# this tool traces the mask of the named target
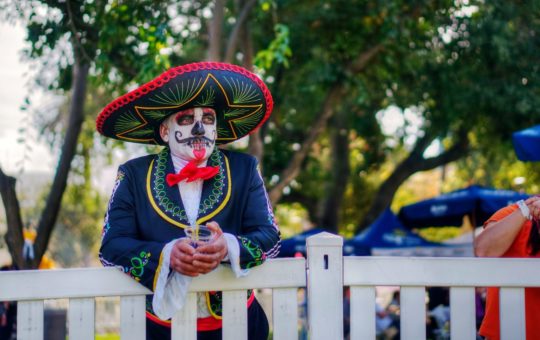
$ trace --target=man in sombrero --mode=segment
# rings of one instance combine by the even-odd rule
[[[111,102],[97,117],[97,130],[105,136],[130,142],[165,145],[160,153],[131,160],[120,166],[105,218],[100,251],[100,259],[104,265],[121,267],[126,273],[155,293],[147,298],[147,339],[170,339],[170,319],[183,305],[191,278],[211,271],[223,262],[228,263],[237,276],[246,275],[249,268],[262,264],[267,258],[275,256],[279,250],[280,236],[260,173],[256,159],[246,154],[218,149],[216,145],[222,145],[236,140],[248,134],[261,125],[270,115],[274,103],[266,86],[257,76],[238,66],[221,63],[200,62],[171,69],[150,82]],[[197,313],[197,339],[221,339],[221,292],[198,294]],[[248,338],[253,339],[266,339],[268,334],[268,322],[252,291],[246,298],[248,313]],[[211,241],[195,248],[186,238],[186,227],[205,224],[215,234]]]

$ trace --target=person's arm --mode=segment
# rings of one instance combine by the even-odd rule
[[[121,166],[118,171],[116,182],[111,196],[106,215],[102,235],[102,241],[99,256],[103,265],[119,267],[127,274],[150,289],[154,290],[155,279],[160,267],[162,250],[167,243],[146,241],[141,238],[135,216],[136,209],[133,188],[133,180],[125,166]]]
[[[240,252],[239,257],[241,269],[247,269],[261,264],[268,258],[276,257],[279,251],[280,245],[280,233],[274,217],[271,205],[255,158],[253,158],[251,175],[247,184],[249,187],[249,192],[247,202],[243,216],[242,230],[239,235],[235,235],[239,244]]]
[[[509,248],[525,223],[527,219],[520,209],[515,207],[505,207],[494,214],[486,224],[484,230],[476,237],[474,245],[475,255],[479,257],[498,257],[503,255]],[[526,200],[525,203],[529,209],[532,217],[537,216],[540,202],[537,197],[533,197]],[[515,210],[508,214],[508,209]],[[504,214],[508,215],[499,219],[500,216]]]

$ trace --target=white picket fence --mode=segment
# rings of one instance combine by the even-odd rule
[[[228,268],[221,267],[209,274],[195,279],[191,285],[186,305],[173,319],[173,339],[196,339],[196,292],[223,290],[223,340],[247,339],[247,314],[245,306],[246,289],[272,288],[274,339],[298,339],[298,319],[297,290],[307,285],[309,338],[313,340],[339,339],[343,337],[343,286],[351,286],[351,339],[375,339],[375,286],[401,286],[401,340],[420,340],[426,338],[425,286],[450,286],[451,320],[451,340],[476,340],[474,287],[501,286],[501,340],[525,340],[524,287],[540,286],[540,268],[538,261],[531,259],[358,257],[342,257],[343,238],[323,232],[307,239],[308,259],[298,258],[270,260],[262,266],[253,269],[247,277],[236,279]],[[94,339],[95,296],[121,296],[121,339],[145,339],[144,297],[149,291],[118,270],[111,268],[92,268],[43,271],[0,272],[0,301],[19,301],[17,337],[22,340],[43,340],[43,299],[69,299],[68,328],[70,339]]]

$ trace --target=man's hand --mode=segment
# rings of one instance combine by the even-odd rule
[[[193,265],[195,250],[190,244],[189,239],[179,239],[173,246],[170,256],[170,267],[175,271],[187,276],[194,277],[198,276],[201,272]]]
[[[228,253],[227,243],[217,222],[210,222],[205,225],[211,230],[214,235],[211,240],[211,241],[205,244],[198,246],[194,253],[192,264],[199,274],[204,274],[208,273],[217,267],[223,259]]]
[[[532,218],[536,220],[540,219],[540,197],[538,196],[533,196],[524,201],[526,202],[529,209]]]

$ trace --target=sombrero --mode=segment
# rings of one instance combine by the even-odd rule
[[[218,136],[216,144],[225,144],[236,140],[250,133],[265,122],[271,113],[273,106],[273,100],[267,87],[256,75],[241,67],[225,63],[209,62],[199,62],[180,66],[170,69],[151,81],[109,103],[98,116],[96,122],[97,131],[107,137],[136,143],[157,144],[164,144],[159,135],[159,126],[169,115],[194,107],[210,107],[216,111]]]

